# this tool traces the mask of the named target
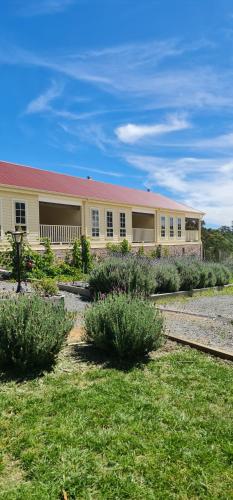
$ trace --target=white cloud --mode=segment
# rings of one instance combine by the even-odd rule
[[[120,141],[127,144],[133,144],[138,141],[142,139],[176,131],[185,129],[190,127],[190,125],[186,119],[178,116],[171,116],[166,123],[157,124],[151,125],[139,125],[131,124],[123,125],[115,129],[115,133]]]
[[[135,98],[141,109],[178,108],[228,108],[233,106],[232,70],[218,70],[209,66],[196,64],[184,66],[183,59],[179,60],[180,55],[186,56],[206,46],[207,42],[203,41],[188,45],[172,39],[162,41],[154,40],[142,43],[127,44],[93,50],[74,51],[71,53],[39,55],[17,47],[11,47],[1,44],[0,53],[0,62],[7,64],[13,64],[42,67],[67,76],[75,80],[89,82],[105,91],[121,97],[124,101],[129,100],[135,110]],[[176,60],[176,66],[168,70],[161,68],[160,63],[169,58]]]
[[[50,103],[57,98],[61,96],[63,89],[63,85],[61,85],[53,81],[48,89],[43,93],[29,103],[26,109],[25,114],[29,114],[42,113],[42,112],[50,110]]]
[[[75,3],[75,0],[22,0],[18,0],[18,11],[20,15],[27,16],[35,16],[40,15],[53,14],[62,12],[71,5]]]
[[[124,158],[130,165],[134,166],[147,174],[145,185],[152,187],[156,190],[160,187],[166,188],[171,194],[175,198],[188,205],[206,213],[206,219],[208,223],[221,225],[224,224],[230,225],[233,218],[233,158],[227,159],[183,158],[178,159],[160,158],[150,156],[128,155]]]

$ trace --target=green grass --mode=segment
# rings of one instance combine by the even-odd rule
[[[63,357],[55,371],[41,378],[22,382],[12,381],[1,382],[0,408],[1,448],[2,464],[0,468],[0,499],[59,500],[63,488],[67,493],[69,499],[113,500],[120,499],[231,499],[233,489],[233,446],[232,432],[233,410],[233,368],[231,364],[223,363],[189,349],[180,348],[171,352],[158,355],[146,365],[125,371],[88,363],[83,359]]]

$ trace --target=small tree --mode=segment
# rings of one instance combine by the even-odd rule
[[[92,258],[90,248],[90,243],[88,239],[87,239],[85,235],[82,235],[81,238],[81,251],[82,265],[82,269],[85,274],[87,274],[90,272],[91,268]]]
[[[55,260],[55,256],[51,246],[51,242],[50,242],[49,238],[45,238],[44,240],[43,238],[43,244],[45,248],[44,257],[44,259],[47,265],[49,266],[53,265]]]
[[[75,268],[80,269],[82,269],[82,257],[81,244],[80,240],[76,239],[74,242],[72,250],[72,264]]]

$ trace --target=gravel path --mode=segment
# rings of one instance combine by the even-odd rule
[[[212,319],[186,315],[181,313],[180,314],[164,312],[166,329],[166,332],[175,335],[184,337],[213,347],[217,347],[223,350],[232,351],[233,353],[233,327],[230,323],[219,318],[217,319]]]
[[[204,314],[216,318],[220,316],[233,320],[233,296],[227,295],[218,295],[210,297],[196,297],[184,300],[184,301],[173,301],[168,304],[166,304],[162,307],[169,309],[186,312]]]

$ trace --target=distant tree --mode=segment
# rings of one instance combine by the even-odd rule
[[[233,234],[231,230],[228,226],[223,226],[218,229],[206,228],[205,222],[203,220],[202,225],[202,237],[204,256],[207,260],[214,260],[218,261],[224,259],[222,258],[227,258],[233,255]]]

